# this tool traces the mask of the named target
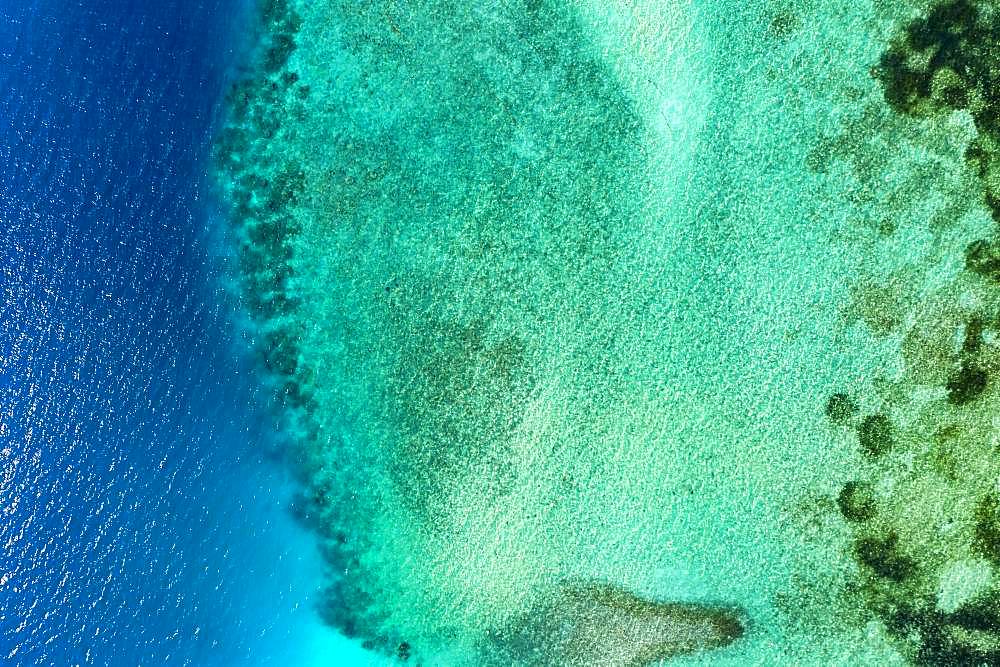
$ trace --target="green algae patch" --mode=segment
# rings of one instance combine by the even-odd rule
[[[995,564],[1000,564],[1000,502],[996,493],[989,493],[977,505],[975,511],[975,534],[973,546],[974,550]]]

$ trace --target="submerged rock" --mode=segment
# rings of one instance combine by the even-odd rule
[[[526,616],[513,628],[504,632],[493,646],[487,661],[491,664],[524,665],[534,667],[638,667],[673,657],[726,646],[743,636],[745,629],[738,610],[725,607],[690,603],[650,601],[611,585],[596,583],[574,583],[563,586]]]

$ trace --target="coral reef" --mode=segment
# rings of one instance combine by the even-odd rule
[[[883,127],[895,127],[948,166],[940,171],[962,186],[949,190],[939,185],[934,203],[943,212],[927,225],[931,235],[927,278],[897,283],[896,293],[880,300],[890,309],[906,303],[911,314],[898,322],[902,368],[894,377],[881,380],[869,402],[879,407],[857,426],[861,475],[843,486],[835,503],[854,536],[852,552],[858,566],[857,590],[904,655],[917,665],[980,665],[1000,662],[1000,609],[993,577],[1000,541],[995,487],[1000,476],[993,414],[1000,400],[990,379],[1000,364],[996,320],[1000,299],[997,288],[998,264],[993,236],[969,242],[967,235],[982,233],[979,220],[1000,214],[994,173],[998,104],[996,94],[1000,62],[994,49],[1000,34],[1000,17],[991,3],[968,0],[935,1],[917,18],[906,20],[872,71],[897,119],[880,121]],[[955,133],[965,117],[971,119],[974,134]],[[897,204],[896,215],[904,214],[910,204]],[[895,275],[915,276],[911,266]],[[887,331],[872,329],[872,336],[884,336]],[[886,161],[882,173],[893,171]]]
[[[839,392],[831,395],[827,403],[825,410],[826,415],[833,423],[842,425],[847,423],[854,418],[858,411],[858,405],[845,393]]]
[[[884,455],[892,449],[894,441],[893,425],[888,416],[882,413],[876,413],[865,417],[858,427],[858,440],[861,450],[866,454],[872,457],[879,457]]]
[[[300,17],[286,0],[263,0],[260,12],[262,39],[254,65],[233,83],[227,97],[228,118],[215,143],[215,159],[219,171],[218,180],[232,206],[231,217],[239,245],[239,264],[243,299],[261,340],[257,348],[266,367],[273,373],[272,383],[292,420],[308,419],[308,382],[303,382],[299,366],[298,333],[289,316],[295,309],[298,300],[290,291],[289,281],[293,273],[291,239],[299,229],[289,209],[304,187],[304,173],[296,164],[275,154],[272,143],[280,129],[290,100],[301,99],[303,87],[295,85],[298,78],[283,69],[294,48],[294,35],[300,25]]]

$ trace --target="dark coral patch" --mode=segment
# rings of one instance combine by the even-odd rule
[[[894,444],[894,431],[892,423],[888,416],[882,413],[875,413],[864,418],[858,428],[858,436],[859,444],[863,452],[872,457],[879,457],[889,452]]]
[[[264,360],[266,365],[271,371],[284,376],[290,376],[294,374],[298,364],[298,349],[294,340],[281,330],[272,332],[265,336]]]
[[[262,66],[265,72],[271,74],[279,72],[287,63],[292,54],[296,48],[296,43],[291,35],[281,33],[273,36],[271,45],[265,53]]]
[[[276,212],[282,211],[295,202],[299,193],[305,188],[305,173],[297,167],[287,167],[277,174],[269,190],[266,205],[269,211]]]
[[[850,481],[844,485],[837,497],[837,504],[843,516],[848,520],[854,522],[865,522],[874,517],[876,512],[876,506],[874,492],[870,484],[864,482]]]
[[[916,567],[914,561],[900,552],[898,542],[898,537],[893,531],[883,538],[876,537],[869,537],[860,539],[855,543],[854,552],[858,561],[879,577],[898,583],[906,580],[914,574]]]
[[[949,623],[967,630],[993,633],[1000,637],[1000,598],[994,593],[977,599],[964,605],[954,612],[948,615],[947,619]]]
[[[971,272],[993,281],[1000,282],[1000,248],[992,241],[982,239],[970,243],[965,250],[965,266]]]
[[[802,27],[802,21],[799,15],[795,13],[792,9],[786,8],[776,13],[773,17],[768,28],[768,34],[773,37],[779,39],[786,39]]]
[[[985,323],[982,317],[977,316],[973,316],[966,325],[965,329],[962,349],[962,353],[968,355],[973,355],[979,352],[982,346],[983,340],[983,334],[985,327]]]
[[[1000,43],[1000,15],[991,2],[971,0],[952,0],[938,3],[923,17],[911,21],[883,55],[873,73],[882,84],[885,101],[898,112],[909,115],[922,116],[954,110],[969,110],[981,137],[968,149],[966,157],[978,170],[981,178],[985,179],[996,157],[985,145],[993,145],[1000,131],[1000,59],[996,45]],[[987,182],[986,199],[995,219],[1000,220],[1000,194]]]
[[[981,555],[996,564],[1000,565],[1000,501],[996,493],[990,493],[980,500],[974,514],[975,527],[973,548]]]
[[[983,369],[971,362],[965,362],[948,380],[946,385],[949,403],[956,405],[964,405],[978,398],[986,388],[988,383],[988,375]]]
[[[931,609],[918,612],[908,612],[908,623],[894,630],[901,636],[919,636],[919,641],[914,664],[932,667],[1000,665],[1000,608],[995,595],[989,595],[965,605],[954,612],[947,614]]]
[[[973,95],[992,100],[991,88],[997,82],[997,73],[993,67],[991,50],[1000,35],[995,19],[979,10],[978,4],[965,0],[938,3],[925,17],[914,20],[905,29],[903,39],[896,40],[882,56],[875,74],[883,85],[886,102],[902,113],[918,113],[922,110],[935,111],[969,107]]]
[[[411,656],[411,647],[409,643],[404,641],[400,643],[397,647],[396,653],[396,657],[402,662],[408,661]]]
[[[833,424],[843,425],[847,424],[858,412],[858,408],[856,404],[846,393],[839,392],[831,395],[827,402],[825,409],[825,413]]]

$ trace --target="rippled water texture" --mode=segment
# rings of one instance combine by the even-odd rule
[[[10,0],[0,6],[0,514],[0,665],[205,665],[306,664],[321,629],[312,609],[319,573],[313,541],[287,519],[287,476],[271,462],[273,425],[250,374],[254,366],[233,323],[240,311],[223,287],[230,242],[206,191],[209,150],[226,71],[238,51],[234,31],[249,25],[246,9],[227,2],[85,2]]]

